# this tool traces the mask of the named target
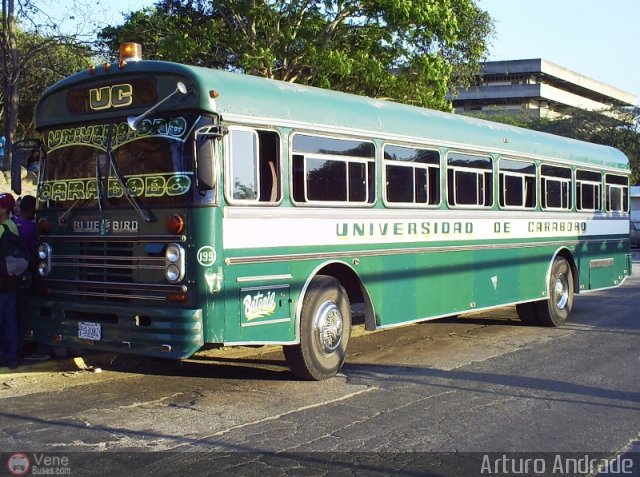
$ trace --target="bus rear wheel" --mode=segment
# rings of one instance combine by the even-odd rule
[[[570,265],[566,259],[562,257],[556,257],[553,262],[550,273],[548,286],[549,292],[548,300],[541,301],[536,303],[536,311],[541,325],[551,327],[557,327],[562,325],[567,321],[573,305],[574,286],[572,270]]]
[[[288,364],[293,374],[301,379],[310,380],[320,380],[334,377],[340,369],[346,356],[351,328],[351,316],[349,300],[344,289],[338,281],[332,277],[320,275],[312,279],[303,300],[300,322],[300,343],[296,345],[284,346],[283,350]]]

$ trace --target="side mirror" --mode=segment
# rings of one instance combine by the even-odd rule
[[[202,138],[197,141],[196,150],[196,165],[197,169],[196,174],[196,186],[199,191],[211,190],[215,188],[216,178],[216,156],[215,152],[216,142],[209,138]]]

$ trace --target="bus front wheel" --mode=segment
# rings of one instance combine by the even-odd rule
[[[567,320],[571,311],[573,303],[574,286],[572,270],[568,261],[562,257],[556,257],[553,262],[549,278],[549,296],[547,300],[537,302],[537,315],[541,325],[551,327],[557,327],[563,325]]]
[[[343,287],[335,278],[327,276],[316,276],[310,283],[303,300],[300,321],[300,343],[296,345],[284,346],[283,350],[288,364],[293,374],[300,378],[307,380],[321,380],[335,376],[340,369],[346,356],[351,327],[351,316],[349,300]]]

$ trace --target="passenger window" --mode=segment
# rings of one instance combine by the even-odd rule
[[[276,203],[281,199],[280,172],[280,141],[277,132],[235,127],[230,129],[227,139],[228,157],[228,178],[226,188],[226,193],[231,202],[240,203]]]
[[[292,141],[293,152],[292,161],[293,175],[292,180],[293,200],[298,203],[314,203],[327,202],[361,204],[372,204],[375,200],[375,145],[371,142],[355,139],[341,139],[299,134],[295,134]]]
[[[448,157],[447,184],[448,188],[448,201],[451,206],[484,207],[491,207],[493,203],[493,187],[492,161],[489,157],[458,153],[451,153]]]
[[[571,203],[571,184],[572,172],[570,168],[559,167],[555,166],[543,165],[541,168],[541,174],[542,208],[548,210],[570,210],[572,206]]]
[[[597,211],[601,209],[601,185],[602,177],[601,173],[592,171],[576,170],[576,209],[582,211]]]
[[[536,168],[534,163],[519,161],[508,159],[500,159],[499,166],[499,203],[501,208],[519,208],[530,209],[536,207]]]
[[[605,177],[605,186],[606,210],[616,212],[627,212],[629,207],[628,190],[628,177],[608,174]]]
[[[385,145],[384,150],[386,185],[386,201],[390,203],[425,205],[436,205],[440,203],[440,179],[439,168],[440,156],[438,151],[391,145]]]

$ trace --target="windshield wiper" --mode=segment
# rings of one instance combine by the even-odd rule
[[[137,117],[131,116],[127,118],[128,126],[134,131],[136,131],[141,122],[147,117],[151,114],[159,107],[164,103],[177,94],[186,95],[187,91],[185,84],[180,81],[176,83],[176,89],[171,93],[163,99],[151,107],[146,111]]]
[[[103,198],[103,187],[104,185],[103,180],[104,180],[100,163],[102,154],[96,154],[95,161],[96,159],[96,191],[98,207],[102,215],[103,211],[102,202]],[[109,170],[109,167],[106,169]]]
[[[151,217],[148,212],[144,211],[140,206],[137,200],[132,196],[130,191],[126,185],[122,175],[121,174],[114,156],[112,153],[112,146],[113,124],[110,124],[109,128],[107,149],[107,153],[110,165],[110,167],[114,172],[120,186],[123,191],[125,197],[131,205],[145,222],[151,222]]]
[[[83,205],[93,198],[91,197],[86,197],[75,200],[71,205],[58,219],[58,225],[64,226],[68,223],[67,218],[75,207],[82,203]],[[46,176],[45,175],[46,161],[42,167],[43,168],[40,175],[41,180],[43,185],[45,180],[41,179]],[[100,195],[98,199],[100,205]],[[102,211],[102,208],[99,209]]]

